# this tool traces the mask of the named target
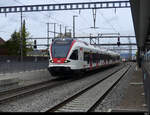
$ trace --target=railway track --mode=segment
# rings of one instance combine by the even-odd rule
[[[27,95],[33,94],[44,90],[52,88],[65,83],[69,81],[67,80],[63,80],[53,79],[51,80],[46,81],[38,83],[37,83],[30,85],[26,86],[13,89],[11,89],[6,91],[0,92],[0,104],[10,101],[14,100],[19,97],[23,97]]]
[[[23,87],[18,88],[5,91],[1,92],[0,93],[0,104],[8,102],[19,98],[27,96],[32,94],[37,93],[44,90],[50,89],[57,86],[65,84],[65,83],[80,79],[85,78],[83,77],[81,78],[71,79],[67,80],[69,79],[65,80],[67,79],[63,80],[58,79],[54,79],[47,81],[43,81],[45,82],[38,83]],[[89,77],[91,75],[90,73]]]
[[[91,85],[90,85],[84,89],[79,91],[75,94],[58,104],[54,106],[47,110],[44,111],[49,112],[86,112],[93,111],[96,107],[98,103],[100,103],[109,92],[119,81],[128,71],[130,69],[131,65],[128,65],[115,71],[103,79]]]

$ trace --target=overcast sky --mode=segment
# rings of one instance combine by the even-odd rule
[[[119,8],[121,9],[116,9],[116,13],[114,9],[97,9],[96,14],[96,27],[99,27],[99,29],[92,29],[89,27],[93,26],[93,18],[92,11],[91,9],[83,10],[82,9],[79,13],[79,10],[64,11],[55,11],[37,12],[23,13],[23,18],[24,20],[25,18],[27,31],[30,33],[30,37],[47,37],[47,28],[46,23],[48,22],[53,23],[57,23],[56,30],[58,33],[59,31],[59,24],[62,24],[62,32],[66,31],[65,30],[64,26],[68,26],[68,29],[72,29],[72,21],[73,15],[78,15],[78,17],[76,17],[76,36],[89,36],[90,33],[94,34],[92,35],[96,35],[99,33],[118,33],[118,32],[122,35],[135,35],[134,30],[131,12],[130,8]],[[4,40],[8,40],[9,39],[11,34],[16,30],[18,31],[20,28],[20,13],[13,13],[9,14],[0,14],[0,37],[4,38]],[[113,0],[0,0],[0,7],[5,6],[26,5],[48,4],[58,3],[79,2],[91,2],[102,1],[115,1]],[[115,42],[118,40],[116,39],[110,39],[108,40],[103,40],[102,42],[108,43]],[[44,41],[39,40],[38,43],[46,43],[46,40]],[[53,25],[50,25],[50,30],[53,31]],[[121,42],[128,42],[128,40],[122,39]],[[53,36],[52,32],[49,36]],[[131,39],[133,40],[131,41],[135,43],[135,40]]]

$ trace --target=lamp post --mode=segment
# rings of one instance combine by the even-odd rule
[[[21,62],[23,62],[23,44],[22,31],[22,10],[21,12],[21,28],[20,32],[21,30],[20,35],[20,48],[21,58]]]

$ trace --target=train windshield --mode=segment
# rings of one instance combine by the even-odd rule
[[[60,40],[55,40],[52,45],[52,57],[55,58],[63,58],[67,57],[68,52],[70,48],[72,41],[73,40],[66,40],[60,39],[62,40],[58,39]]]

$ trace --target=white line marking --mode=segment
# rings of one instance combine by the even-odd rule
[[[143,85],[143,82],[131,82],[130,85]]]

